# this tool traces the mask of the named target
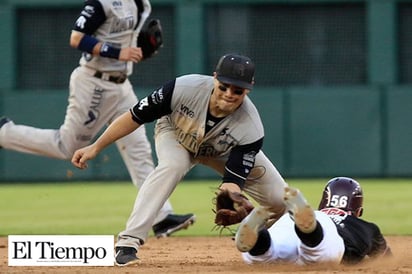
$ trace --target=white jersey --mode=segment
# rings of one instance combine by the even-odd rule
[[[261,255],[253,256],[248,253],[242,253],[243,260],[248,263],[255,263],[259,262],[272,263],[292,263],[300,265],[319,263],[340,263],[342,259],[345,249],[343,240],[338,233],[336,226],[332,220],[324,213],[319,211],[315,211],[317,221],[319,222],[323,230],[324,238],[318,246],[314,247],[309,247],[303,244],[295,232],[295,224],[288,213],[284,215],[268,229],[271,239],[271,245],[267,252]]]

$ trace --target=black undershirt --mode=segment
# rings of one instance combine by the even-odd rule
[[[208,111],[206,119],[206,123],[205,134],[208,132],[216,125],[222,120],[226,117],[222,117],[218,118],[211,115],[209,111]]]

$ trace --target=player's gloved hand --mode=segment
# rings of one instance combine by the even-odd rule
[[[248,200],[246,196],[238,192],[234,192],[227,190],[221,190],[216,196],[216,209],[215,224],[224,227],[239,223],[254,209],[253,204]]]
[[[147,58],[151,57],[158,52],[159,48],[163,46],[163,33],[161,24],[159,19],[152,19],[149,23],[146,29],[141,31],[139,35],[138,40],[137,46],[141,48],[143,53],[143,59],[147,59]]]

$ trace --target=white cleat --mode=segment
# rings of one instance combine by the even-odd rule
[[[308,203],[301,192],[297,189],[293,188],[289,186],[290,187],[285,187],[285,192],[284,199],[287,209],[293,218],[295,223],[299,230],[305,233],[309,233],[313,232],[316,227],[316,219],[314,211]]]
[[[255,245],[258,238],[258,234],[261,229],[265,227],[267,221],[271,216],[270,212],[263,207],[255,207],[249,215],[241,222],[236,234],[235,239],[236,245],[238,250],[242,252],[247,252],[251,250]]]

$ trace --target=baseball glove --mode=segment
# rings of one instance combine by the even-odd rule
[[[163,44],[162,26],[161,25],[160,20],[156,19],[152,19],[145,30],[143,30],[139,33],[137,46],[141,48],[143,55],[143,59],[147,59],[157,53],[159,49]]]
[[[224,227],[239,223],[254,209],[253,204],[243,194],[236,192],[231,192],[227,190],[223,190],[216,194],[216,207],[215,214],[216,212],[215,221],[216,226],[222,226]]]

